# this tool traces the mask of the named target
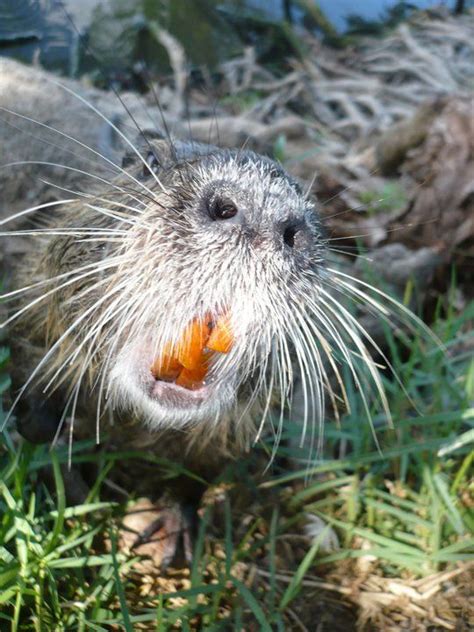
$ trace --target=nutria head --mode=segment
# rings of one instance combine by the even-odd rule
[[[137,182],[121,177],[118,186],[134,187],[133,199],[120,191],[111,196],[128,207],[112,211],[119,216],[109,226],[121,234],[103,249],[102,261],[117,264],[107,270],[109,298],[98,306],[90,325],[96,329],[102,320],[97,366],[102,373],[109,400],[116,406],[131,408],[152,427],[179,427],[205,420],[215,422],[236,404],[243,389],[247,400],[279,390],[285,400],[291,387],[293,364],[290,358],[295,350],[309,381],[316,382],[316,373],[309,375],[315,359],[306,356],[313,345],[305,343],[309,329],[305,324],[311,303],[316,300],[324,269],[321,227],[313,204],[303,193],[299,185],[274,162],[249,151],[230,151],[202,145],[151,141],[143,152],[144,162],[136,156],[126,156],[127,171]],[[91,306],[96,299],[93,292],[90,297]]]
[[[44,209],[54,213],[36,245],[20,276],[23,284],[33,289],[34,298],[11,317],[23,316],[18,337],[34,343],[38,359],[23,389],[39,381],[43,392],[66,391],[66,414],[74,414],[78,402],[102,412],[107,407],[144,424],[150,430],[167,428],[178,429],[208,421],[215,431],[224,416],[237,422],[259,401],[263,420],[275,393],[283,404],[291,394],[295,367],[303,380],[308,404],[307,416],[322,408],[322,364],[314,339],[314,315],[325,272],[323,239],[316,209],[297,183],[276,162],[249,151],[220,149],[210,146],[150,138],[141,149],[126,154],[120,175],[111,181],[96,177],[97,190],[83,190],[61,205]],[[23,360],[34,360],[23,353]]]
[[[417,321],[407,309],[376,288],[327,265],[325,242],[316,207],[276,162],[248,151],[220,149],[213,146],[149,138],[139,150],[135,146],[125,157],[119,176],[112,180],[89,173],[83,189],[58,206],[56,202],[41,205],[41,211],[55,211],[46,229],[34,234],[36,244],[22,268],[14,295],[23,302],[9,320],[21,321],[17,339],[30,345],[21,355],[27,379],[16,400],[35,382],[41,383],[41,396],[58,390],[66,401],[63,417],[75,414],[78,404],[97,411],[97,423],[105,409],[118,412],[120,423],[126,418],[152,432],[161,429],[201,428],[208,436],[233,429],[249,438],[256,420],[262,426],[272,403],[280,401],[280,422],[298,376],[303,397],[303,430],[323,420],[325,389],[337,413],[337,400],[332,386],[337,382],[343,399],[348,403],[339,366],[346,365],[371,419],[363,387],[371,379],[388,417],[389,412],[379,372],[366,347],[371,346],[384,355],[343,302],[348,297],[363,302],[386,319],[398,310],[403,319]],[[96,182],[96,191],[89,188],[90,181]]]

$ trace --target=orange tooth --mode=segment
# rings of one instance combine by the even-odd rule
[[[221,353],[228,353],[231,349],[234,343],[234,339],[231,328],[230,319],[228,316],[222,316],[216,323],[206,343],[207,348],[213,351]]]
[[[177,349],[177,358],[184,368],[192,371],[201,367],[201,358],[203,349],[206,345],[209,335],[208,319],[194,319],[186,328]]]
[[[155,379],[173,380],[177,378],[182,368],[182,366],[178,359],[176,359],[172,346],[168,344],[165,347],[158,357],[153,363],[151,367],[151,372]]]
[[[203,381],[206,376],[208,369],[207,364],[203,363],[197,368],[193,369],[189,369],[183,368],[180,373],[175,382],[178,385],[191,390],[194,390],[202,386]]]
[[[153,363],[151,367],[151,372],[155,378],[173,381],[178,385],[191,390],[195,390],[201,386],[207,374],[209,366],[209,361],[214,353],[229,353],[234,343],[234,339],[229,318],[226,314],[214,322],[211,315],[206,315],[203,320],[196,318],[187,325],[178,343],[165,345],[159,356]]]
[[[209,362],[212,355],[208,350],[202,352],[200,357],[199,366],[194,369],[183,368],[175,382],[178,385],[191,390],[194,390],[202,386],[204,380],[207,374],[209,366]]]

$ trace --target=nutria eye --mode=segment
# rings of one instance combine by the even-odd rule
[[[295,226],[290,226],[292,225],[286,227],[283,233],[283,240],[286,246],[293,248],[295,244],[295,237],[298,231],[297,227]]]
[[[217,220],[225,220],[233,218],[239,212],[236,206],[231,200],[215,198],[208,206],[209,213],[212,219]]]
[[[149,151],[145,159],[146,164],[147,165],[143,164],[143,170],[142,174],[144,178],[149,177],[152,172],[156,174],[159,168],[159,163],[153,151]]]

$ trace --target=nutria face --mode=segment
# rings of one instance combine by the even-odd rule
[[[271,391],[279,390],[285,400],[291,387],[293,366],[289,355],[295,352],[302,369],[308,372],[315,362],[308,357],[306,322],[308,309],[316,299],[324,269],[321,230],[313,204],[307,200],[299,187],[276,163],[252,153],[178,144],[173,149],[163,142],[155,142],[143,153],[148,167],[136,158],[126,169],[147,188],[135,196],[134,209],[125,211],[125,220],[115,224],[122,232],[119,246],[107,250],[107,256],[118,260],[107,289],[111,297],[97,313],[98,320],[107,312],[107,344],[99,362],[107,397],[115,408],[131,410],[151,427],[179,427],[208,420],[214,422],[238,402],[243,389],[250,404],[259,394],[268,399]]]

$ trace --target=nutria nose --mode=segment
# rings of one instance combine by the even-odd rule
[[[283,233],[283,238],[284,244],[290,248],[293,248],[295,245],[295,238],[298,231],[298,228],[296,224],[292,224],[285,227]]]
[[[311,231],[305,221],[303,220],[293,218],[278,227],[285,247],[289,249],[299,250],[304,250],[309,247],[312,239]]]
[[[211,219],[218,220],[228,220],[233,218],[237,216],[239,212],[237,207],[235,203],[230,199],[225,197],[214,197],[212,201],[208,203],[208,211]]]

